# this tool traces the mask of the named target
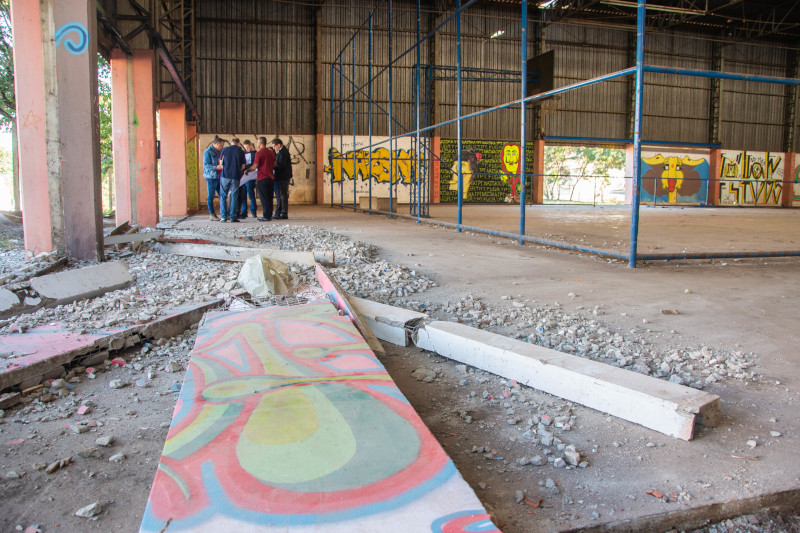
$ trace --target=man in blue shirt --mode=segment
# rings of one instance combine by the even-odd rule
[[[241,148],[235,145],[231,145],[221,150],[222,161],[221,198],[220,204],[221,218],[221,222],[238,222],[239,206],[238,200],[239,190],[239,180],[243,174],[243,170],[245,166],[244,153]]]
[[[203,166],[204,176],[207,182],[207,204],[210,220],[219,220],[214,209],[214,198],[219,195],[220,181],[222,166],[220,162],[222,150],[226,141],[216,136],[214,140],[205,151],[203,157]],[[220,209],[222,209],[222,198],[220,195]]]

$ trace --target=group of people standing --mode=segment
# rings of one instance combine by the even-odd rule
[[[268,147],[266,137],[260,137],[257,151],[253,149],[252,143],[247,139],[240,145],[239,139],[234,137],[227,147],[227,140],[216,137],[204,152],[203,160],[204,176],[207,182],[208,192],[207,204],[211,220],[219,220],[223,222],[236,222],[247,217],[249,197],[251,213],[253,217],[257,216],[255,193],[257,191],[262,208],[262,216],[257,220],[288,219],[288,190],[292,175],[291,156],[280,138],[276,138],[271,141],[272,148]],[[251,171],[256,173],[255,180],[246,180],[240,183],[243,176]],[[214,198],[219,194],[220,216],[215,215]],[[273,196],[277,199],[275,208],[273,212]]]

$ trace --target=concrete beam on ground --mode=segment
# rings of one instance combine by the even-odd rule
[[[165,523],[180,531],[312,532],[349,533],[360,531],[467,531],[498,532],[477,496],[354,327],[329,301],[319,301],[305,305],[209,314],[200,327],[139,532],[163,532]]]
[[[126,287],[133,282],[127,264],[121,261],[117,261],[51,274],[31,279],[31,286],[41,297],[56,305],[70,303],[82,298],[91,298],[108,292]]]
[[[159,238],[164,234],[164,230],[154,230],[141,233],[134,233],[118,235],[111,235],[104,237],[103,245],[106,246],[137,242],[143,242],[153,240]]]
[[[385,356],[386,352],[373,332],[370,326],[363,320],[353,302],[353,297],[347,294],[331,274],[322,265],[316,265],[316,276],[318,282],[336,308],[343,312],[348,316],[365,339],[374,353],[378,355]]]
[[[333,252],[318,252],[314,251],[308,252],[262,248],[207,244],[200,244],[180,242],[167,242],[175,239],[164,239],[151,245],[151,249],[160,253],[164,253],[209,259],[237,262],[242,262],[255,255],[261,254],[273,259],[276,259],[285,263],[293,263],[305,266],[314,266],[321,261],[327,264],[333,263]]]
[[[409,341],[406,329],[413,326],[429,316],[425,314],[356,297],[352,297],[352,301],[354,308],[378,338],[399,346],[409,346]]]
[[[443,356],[519,382],[534,388],[683,440],[692,440],[696,423],[714,427],[719,420],[720,400],[718,396],[598,362],[451,322],[432,322],[417,330],[415,342],[418,347],[435,352]]]
[[[38,327],[27,332],[0,336],[0,391],[17,385],[25,381],[43,376],[57,367],[69,364],[77,360],[86,359],[103,350],[118,350],[147,338],[154,340],[173,337],[199,322],[207,311],[218,307],[225,302],[220,299],[215,299],[199,304],[189,304],[166,311],[166,315],[144,324],[102,331],[90,334],[75,333],[58,324]]]
[[[187,144],[186,111],[185,104],[181,102],[160,102],[159,107],[161,179],[161,216],[182,216],[187,215],[189,206],[187,174]]]

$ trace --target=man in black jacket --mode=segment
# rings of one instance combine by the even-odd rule
[[[280,219],[288,219],[288,194],[289,184],[292,177],[292,170],[291,157],[288,150],[279,137],[272,140],[272,145],[276,155],[276,162],[274,170],[275,178],[275,182],[278,194],[278,210],[273,218]]]

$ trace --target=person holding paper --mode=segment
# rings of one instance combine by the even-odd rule
[[[257,171],[248,169],[254,164],[256,152],[250,140],[243,141],[244,149],[244,155],[246,168],[245,172],[240,181],[239,198],[241,206],[239,219],[243,219],[247,218],[248,204],[248,196],[250,201],[250,210],[253,218],[257,217],[256,197],[255,196]]]

